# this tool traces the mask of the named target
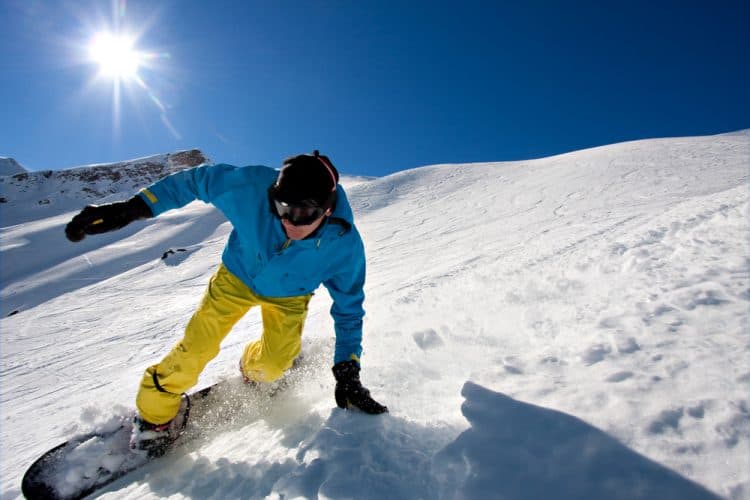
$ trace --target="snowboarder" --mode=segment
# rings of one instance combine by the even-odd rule
[[[178,414],[182,394],[197,383],[199,375],[209,361],[218,355],[221,342],[235,324],[253,306],[261,307],[263,330],[260,339],[247,345],[240,359],[240,370],[245,378],[255,382],[271,382],[281,377],[300,352],[302,329],[313,292],[322,282],[333,299],[332,313],[336,336],[333,373],[336,380],[335,401],[340,408],[354,407],[371,414],[385,413],[388,409],[374,400],[359,379],[365,272],[364,246],[353,221],[353,214],[343,189],[338,183],[339,175],[329,158],[316,152],[287,158],[279,172],[264,166],[237,167],[225,164],[203,165],[172,174],[144,189],[127,201],[97,206],[87,205],[65,228],[67,238],[76,243],[86,236],[119,229],[136,220],[149,218],[186,205],[197,199],[214,204],[234,226],[222,255],[222,263],[211,279],[202,301],[187,326],[183,337],[161,361],[145,370],[136,399],[137,410],[131,446],[155,454],[161,454],[172,440],[170,424]]]

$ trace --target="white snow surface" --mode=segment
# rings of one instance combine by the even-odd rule
[[[369,258],[362,380],[391,413],[373,417],[335,408],[332,374],[333,331],[328,294],[321,288],[312,303],[302,345],[308,361],[304,375],[263,405],[253,398],[234,401],[243,416],[105,488],[98,498],[503,498],[516,499],[749,498],[748,456],[748,301],[748,207],[749,131],[714,136],[633,141],[531,161],[422,167],[382,178],[353,180],[348,191]],[[143,369],[161,358],[179,338],[218,263],[230,226],[214,208],[198,203],[75,245],[62,232],[74,209],[2,226],[2,271],[1,498],[18,498],[23,471],[44,451],[79,433],[110,425],[131,409]],[[201,377],[200,386],[236,376],[237,362],[244,344],[260,336],[260,315],[255,309],[238,324]],[[161,260],[167,249],[186,249]]]

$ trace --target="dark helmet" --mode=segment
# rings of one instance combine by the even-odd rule
[[[277,200],[292,205],[314,205],[324,210],[334,207],[336,195],[336,188],[339,178],[338,172],[328,157],[321,155],[316,149],[312,155],[308,154],[299,155],[286,159],[279,173],[277,180],[270,190],[271,196]]]

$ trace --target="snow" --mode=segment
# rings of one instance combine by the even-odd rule
[[[372,416],[338,410],[333,399],[331,301],[322,289],[311,304],[302,347],[309,366],[287,389],[268,401],[236,398],[237,415],[202,438],[110,485],[100,498],[582,498],[747,498],[749,494],[748,401],[748,179],[750,131],[715,136],[644,140],[601,147],[533,161],[423,167],[376,179],[354,178],[347,189],[369,258],[362,381],[390,410],[390,415]],[[36,456],[77,433],[109,425],[131,407],[143,368],[161,358],[179,337],[218,264],[229,227],[217,210],[199,203],[76,245],[65,241],[62,229],[74,212],[71,206],[19,223],[2,223],[2,272],[1,498],[19,498],[21,476]],[[221,353],[202,374],[200,386],[234,376],[243,345],[260,334],[258,310],[249,313],[225,340]],[[161,259],[168,249],[186,249]]]

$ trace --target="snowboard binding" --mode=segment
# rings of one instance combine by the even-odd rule
[[[133,428],[130,440],[130,449],[137,453],[141,453],[146,455],[150,458],[155,458],[163,456],[169,449],[174,442],[182,435],[187,425],[190,413],[190,399],[188,395],[183,392],[180,408],[176,417],[170,421],[164,424],[153,424],[144,420],[137,414],[133,419]]]

